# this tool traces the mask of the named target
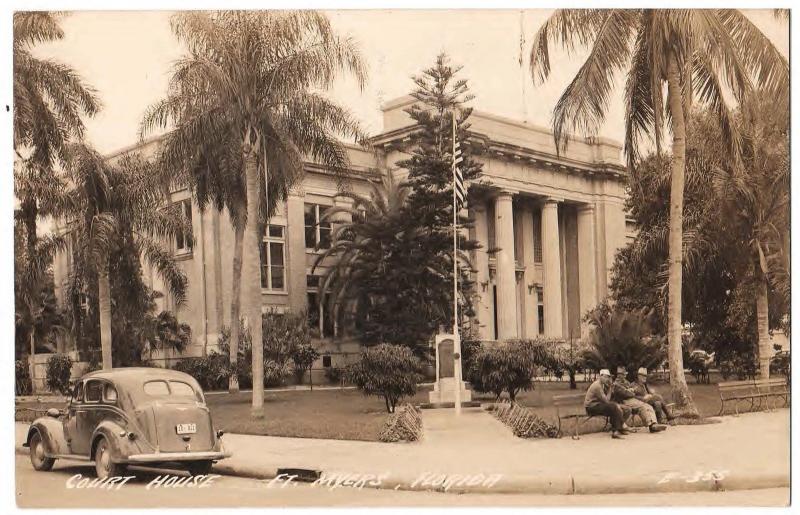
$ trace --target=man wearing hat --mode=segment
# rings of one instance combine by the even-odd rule
[[[622,407],[610,400],[609,395],[611,387],[611,372],[607,369],[602,369],[597,380],[590,385],[586,393],[584,404],[585,409],[588,415],[595,416],[605,416],[610,418],[612,427],[612,438],[617,439],[623,438],[619,435],[627,434],[627,430],[623,429],[623,421],[625,420]]]
[[[611,400],[631,409],[633,413],[641,417],[645,425],[649,428],[650,432],[657,432],[665,430],[667,426],[658,422],[654,408],[647,403],[636,398],[634,391],[633,385],[626,380],[627,369],[620,365],[617,369],[617,375],[612,387],[611,396]]]
[[[647,378],[648,370],[643,367],[638,369],[636,382],[633,385],[634,393],[636,398],[652,406],[656,414],[659,423],[663,423],[674,420],[675,417],[665,402],[662,396],[651,390],[647,382]]]

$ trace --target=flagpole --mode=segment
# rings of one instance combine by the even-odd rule
[[[452,154],[453,158],[453,265],[453,281],[454,295],[453,299],[454,307],[453,329],[454,341],[454,353],[456,357],[454,361],[455,397],[454,407],[456,416],[461,415],[461,396],[462,378],[461,355],[461,345],[458,324],[458,281],[457,244],[457,195],[456,190],[457,186],[456,181],[456,121],[455,110],[452,110],[452,116],[453,138],[452,142],[453,146],[453,150]]]

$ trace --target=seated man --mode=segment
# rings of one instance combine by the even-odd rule
[[[673,421],[675,417],[670,410],[664,401],[662,396],[652,390],[647,383],[647,376],[648,372],[646,368],[639,368],[637,374],[637,378],[633,386],[635,397],[640,400],[649,404],[655,411],[658,422],[663,424],[666,421]]]
[[[608,394],[611,387],[611,375],[608,369],[602,369],[599,374],[599,378],[590,385],[586,393],[584,404],[585,409],[588,414],[592,416],[606,416],[611,419],[612,431],[611,437],[615,439],[620,439],[622,434],[627,434],[627,430],[623,429],[623,411],[621,406],[611,401]]]
[[[642,419],[645,425],[649,428],[650,432],[658,432],[666,429],[666,425],[658,423],[654,409],[648,404],[636,398],[634,393],[633,386],[627,381],[626,376],[627,370],[620,365],[617,369],[617,376],[612,386],[611,399],[612,401],[628,407],[632,410],[633,414],[639,415]]]

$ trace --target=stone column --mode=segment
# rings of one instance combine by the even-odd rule
[[[544,320],[545,337],[557,338],[562,336],[562,295],[561,272],[560,240],[557,201],[553,199],[547,199],[542,209],[542,237],[544,293]]]
[[[595,230],[594,224],[595,218],[593,204],[584,204],[578,208],[577,213],[579,294],[579,302],[581,322],[581,338],[588,337],[589,324],[582,319],[587,311],[594,308],[598,301],[597,294]]]
[[[476,295],[475,305],[477,317],[479,324],[479,339],[484,340],[494,340],[494,326],[491,289],[489,282],[489,271],[487,250],[489,246],[487,212],[485,204],[480,203],[472,205],[472,215],[474,222],[475,239],[480,243],[481,247],[475,251],[474,264],[476,271],[476,285],[475,289]]]
[[[537,293],[535,288],[529,288],[530,285],[534,285],[536,281],[536,275],[534,249],[534,236],[533,209],[531,205],[526,203],[522,208],[522,244],[524,256],[521,260],[525,269],[523,283],[523,291],[524,302],[521,310],[524,330],[522,335],[526,338],[536,338],[538,328],[537,321]]]
[[[503,191],[495,199],[495,238],[498,251],[495,255],[497,272],[496,271],[498,339],[503,340],[517,337],[517,306],[514,246],[513,210],[512,193]]]

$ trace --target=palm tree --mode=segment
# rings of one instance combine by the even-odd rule
[[[176,35],[188,48],[187,54],[175,63],[167,98],[153,105],[146,114],[142,123],[143,133],[173,123],[174,129],[162,154],[167,161],[192,168],[201,156],[200,149],[229,145],[239,152],[246,210],[241,213],[245,229],[242,234],[242,273],[245,278],[241,300],[253,343],[253,417],[263,417],[263,354],[260,281],[254,279],[260,276],[260,248],[264,225],[269,214],[262,202],[266,177],[270,185],[289,185],[302,173],[304,156],[308,156],[340,173],[347,167],[347,153],[334,135],[364,138],[350,113],[312,90],[327,89],[342,71],[350,72],[362,87],[366,76],[365,67],[353,40],[336,36],[326,16],[313,11],[288,12],[270,11],[225,11],[180,13],[173,18],[172,25]],[[237,340],[232,338],[231,357],[235,360]],[[236,318],[232,318],[232,327],[236,328]]]
[[[748,252],[755,289],[759,366],[761,377],[768,378],[772,343],[769,337],[769,309],[768,292],[771,284],[779,290],[788,306],[789,299],[789,274],[785,257],[788,253],[789,207],[790,176],[788,146],[788,97],[778,98],[759,95],[743,105],[738,121],[739,131],[742,135],[741,158],[733,162],[719,160],[714,183],[721,202],[725,218],[734,226]]]
[[[26,277],[24,284],[28,306],[34,310],[40,303],[40,289],[46,269],[33,266],[48,260],[58,239],[52,239],[41,246],[37,233],[37,223],[40,216],[55,214],[64,191],[54,171],[55,164],[63,163],[65,148],[71,137],[81,139],[84,132],[83,115],[92,116],[100,109],[100,103],[91,87],[87,86],[73,69],[54,60],[35,57],[31,51],[36,44],[62,39],[64,34],[59,25],[60,13],[40,12],[16,12],[13,19],[14,123],[14,190],[20,206],[15,212],[15,219],[24,225],[27,257],[25,263],[27,268],[15,272]],[[42,256],[37,252],[47,249],[46,255]]]
[[[731,155],[737,155],[739,138],[723,91],[727,91],[738,104],[751,95],[753,82],[767,94],[780,94],[788,90],[788,62],[761,31],[739,11],[726,9],[662,10],[591,9],[587,10],[558,10],[537,30],[530,59],[531,71],[535,82],[546,81],[550,72],[550,44],[557,44],[571,51],[577,46],[590,46],[589,55],[558,101],[553,114],[554,137],[559,151],[565,148],[571,131],[597,132],[604,119],[615,76],[619,71],[627,75],[624,94],[626,135],[624,147],[629,167],[633,168],[639,156],[638,148],[643,138],[649,137],[660,153],[663,125],[667,124],[672,133],[669,251],[668,323],[670,378],[675,403],[689,415],[697,413],[685,380],[681,348],[682,226],[687,118],[693,101],[709,106],[719,120]],[[666,104],[663,94],[666,84]]]
[[[322,221],[341,219],[344,214],[349,221],[337,224],[331,235],[331,246],[318,256],[312,268],[312,274],[329,259],[334,262],[325,272],[320,281],[320,292],[319,301],[334,320],[338,322],[341,309],[356,309],[358,302],[369,302],[366,282],[383,271],[386,266],[386,256],[392,242],[401,238],[405,227],[404,218],[404,208],[410,189],[396,181],[391,173],[385,173],[380,182],[370,182],[371,191],[369,196],[346,192],[341,195],[352,200],[352,206],[335,206],[327,209]],[[327,298],[327,306],[322,302]]]
[[[171,251],[164,249],[162,243],[173,239],[178,234],[191,235],[191,230],[183,213],[174,205],[156,209],[152,206],[163,205],[167,198],[165,188],[153,180],[154,172],[150,164],[135,155],[125,155],[115,163],[111,163],[93,149],[83,144],[74,144],[68,148],[67,177],[73,186],[69,193],[69,210],[65,220],[74,242],[73,262],[75,269],[72,280],[78,285],[91,278],[97,278],[102,361],[103,370],[112,368],[111,289],[109,275],[109,258],[114,249],[121,247],[133,249],[135,255],[140,255],[161,275],[178,307],[185,301],[186,277],[173,258]]]
[[[332,233],[331,247],[318,256],[312,269],[313,274],[318,267],[327,267],[320,280],[320,301],[333,320],[338,321],[340,312],[355,314],[361,336],[366,343],[396,343],[410,346],[419,354],[425,354],[427,341],[439,326],[452,321],[452,289],[437,287],[443,281],[452,281],[452,247],[437,253],[430,245],[432,229],[420,221],[419,215],[408,202],[412,189],[404,184],[398,184],[390,172],[384,175],[380,183],[372,182],[370,196],[345,193],[353,202],[351,207],[335,207],[327,209],[323,220],[334,220],[345,212],[351,221],[338,224]],[[462,284],[470,284],[467,272],[471,267],[468,253],[461,248],[459,255]],[[466,288],[460,292],[464,305],[469,306],[465,294],[470,289]]]

